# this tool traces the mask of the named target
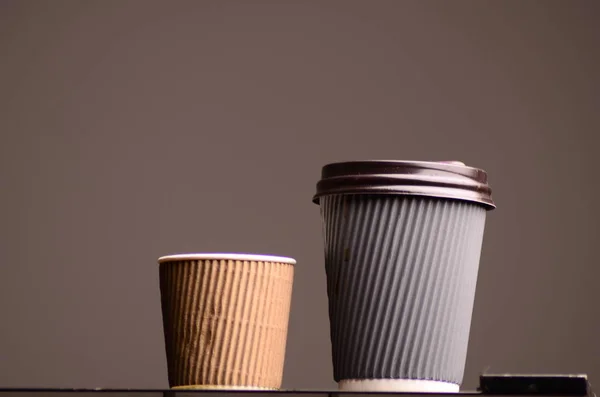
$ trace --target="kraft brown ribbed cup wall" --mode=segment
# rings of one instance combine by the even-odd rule
[[[262,261],[211,258],[203,259],[160,260],[160,286],[170,387],[211,388],[237,388],[276,389],[281,386],[289,316],[294,268],[293,262]]]

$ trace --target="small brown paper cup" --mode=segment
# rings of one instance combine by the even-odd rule
[[[159,258],[160,284],[165,342],[170,387],[180,389],[250,389],[263,390],[281,388],[295,259],[261,255],[231,254],[181,254]]]

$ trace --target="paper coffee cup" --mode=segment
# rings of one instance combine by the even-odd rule
[[[487,210],[494,208],[485,172],[456,163],[381,161],[368,161],[332,164],[325,167],[314,200],[320,204],[324,228],[325,254],[334,375],[342,391],[457,392],[463,378],[479,262]]]
[[[233,254],[181,254],[159,258],[160,285],[166,353],[170,387],[178,389],[280,389],[282,380],[295,259],[261,255]]]

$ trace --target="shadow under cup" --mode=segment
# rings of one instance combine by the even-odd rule
[[[260,255],[234,254],[181,254],[159,258],[159,271],[164,332],[170,387],[176,389],[190,389],[267,390],[280,388],[282,381],[295,259]]]
[[[341,390],[368,391],[457,392],[463,379],[480,256],[487,210],[494,208],[486,175],[483,171],[455,163],[387,161],[368,161],[330,164],[324,167],[314,200],[320,204],[324,231],[325,255],[334,376]]]

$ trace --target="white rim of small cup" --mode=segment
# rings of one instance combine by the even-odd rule
[[[294,265],[296,264],[296,260],[289,257],[253,254],[233,253],[183,253],[181,254],[176,254],[163,256],[158,259],[158,263],[181,261],[188,260],[222,260],[245,261],[267,262],[284,263]]]

